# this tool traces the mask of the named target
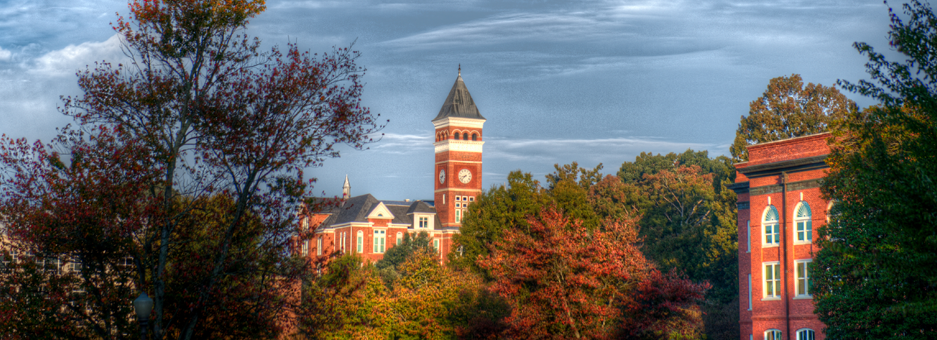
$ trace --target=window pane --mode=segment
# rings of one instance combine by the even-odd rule
[[[812,221],[808,220],[806,223],[806,231],[807,237],[806,235],[807,241],[812,241]]]

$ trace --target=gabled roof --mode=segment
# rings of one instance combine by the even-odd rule
[[[456,80],[437,116],[432,120],[434,121],[450,117],[481,119],[486,119],[480,113],[464,83],[460,74]]]
[[[325,212],[319,212],[330,215],[323,222],[323,227],[353,222],[357,222],[368,223],[368,217],[374,210],[382,205],[393,215],[393,219],[390,223],[399,224],[413,224],[413,212],[430,213],[436,213],[436,209],[422,201],[404,202],[406,201],[379,201],[370,194],[366,194],[349,198],[340,206]]]

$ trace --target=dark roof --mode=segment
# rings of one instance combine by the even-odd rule
[[[407,202],[403,201],[380,201],[368,194],[351,197],[340,206],[323,213],[328,213],[330,216],[323,221],[323,226],[327,227],[332,225],[353,222],[367,222],[369,213],[377,206],[382,202],[394,216],[392,223],[412,225],[413,219],[412,212],[427,213],[436,213],[435,209],[424,202],[420,201]]]
[[[449,117],[469,118],[478,119],[486,119],[480,113],[464,83],[460,75],[459,75],[456,80],[436,118],[433,121]]]

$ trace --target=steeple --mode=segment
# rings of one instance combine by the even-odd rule
[[[433,121],[445,118],[452,117],[464,118],[485,119],[480,113],[461,77],[461,67],[459,64],[458,76],[445,101],[439,113]]]
[[[345,180],[343,186],[343,199],[347,199],[350,198],[350,191],[351,187],[348,179],[348,175],[346,174]]]

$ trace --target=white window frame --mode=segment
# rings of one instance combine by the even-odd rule
[[[779,300],[781,297],[780,290],[781,281],[783,274],[780,270],[780,262],[775,261],[771,262],[762,262],[763,300]],[[768,284],[769,286],[769,280],[772,284],[772,295],[769,295]],[[771,278],[769,278],[769,271],[771,271]]]
[[[461,223],[461,218],[460,220],[461,215],[461,211],[460,209],[456,209],[455,212],[455,222],[457,223]]]
[[[357,233],[357,237],[356,241],[357,241],[356,247],[357,253],[363,253],[364,251],[364,236],[363,231],[359,230]]]
[[[317,248],[316,246],[317,252],[317,256],[321,256],[322,255],[323,241],[323,237],[321,236],[320,235],[317,239]]]
[[[342,232],[340,235],[341,239],[340,240],[340,249],[343,254],[345,253],[346,249],[346,238],[347,240],[346,232]]]
[[[301,251],[302,252],[300,252],[302,256],[308,256],[309,252],[308,247],[308,240],[302,240]]]
[[[302,226],[302,232],[307,232],[309,228],[309,224],[308,217],[303,217]]]
[[[386,230],[374,230],[373,232],[374,236],[372,242],[373,240],[373,253],[384,253],[386,246]]]
[[[776,329],[769,329],[764,332],[764,339],[767,340],[783,340],[783,334],[780,330]],[[771,337],[768,336],[770,335]]]
[[[812,225],[812,211],[808,203],[804,201],[800,201],[795,207],[794,212],[794,226],[793,230],[794,236],[794,244],[808,244],[812,243],[812,236],[813,232]],[[806,207],[807,216],[798,216],[802,207]]]
[[[433,242],[434,251],[439,252],[439,239],[434,239]]]
[[[812,259],[806,259],[802,260],[794,260],[795,278],[795,298],[812,298],[812,295],[809,289],[810,276],[809,275],[809,267],[811,262],[812,264]],[[803,278],[801,276],[800,266],[803,264]],[[801,294],[801,287],[803,287],[804,294]]]
[[[403,236],[402,232],[397,232],[396,234],[396,238],[395,242],[398,247],[402,242]]]
[[[748,274],[748,311],[750,311],[753,309],[752,294],[752,278],[751,274]]]
[[[804,328],[796,331],[796,340],[815,340],[815,331],[809,328]]]
[[[745,252],[750,253],[751,251],[751,230],[750,221],[751,220],[747,221],[747,227],[746,231],[747,235],[747,251]]]
[[[770,221],[766,220],[769,211],[774,210],[776,216],[780,217],[777,213],[777,209],[773,206],[769,205],[764,211],[762,217],[762,232],[763,248],[772,247],[778,247],[780,243],[779,240],[779,221],[777,220]]]

